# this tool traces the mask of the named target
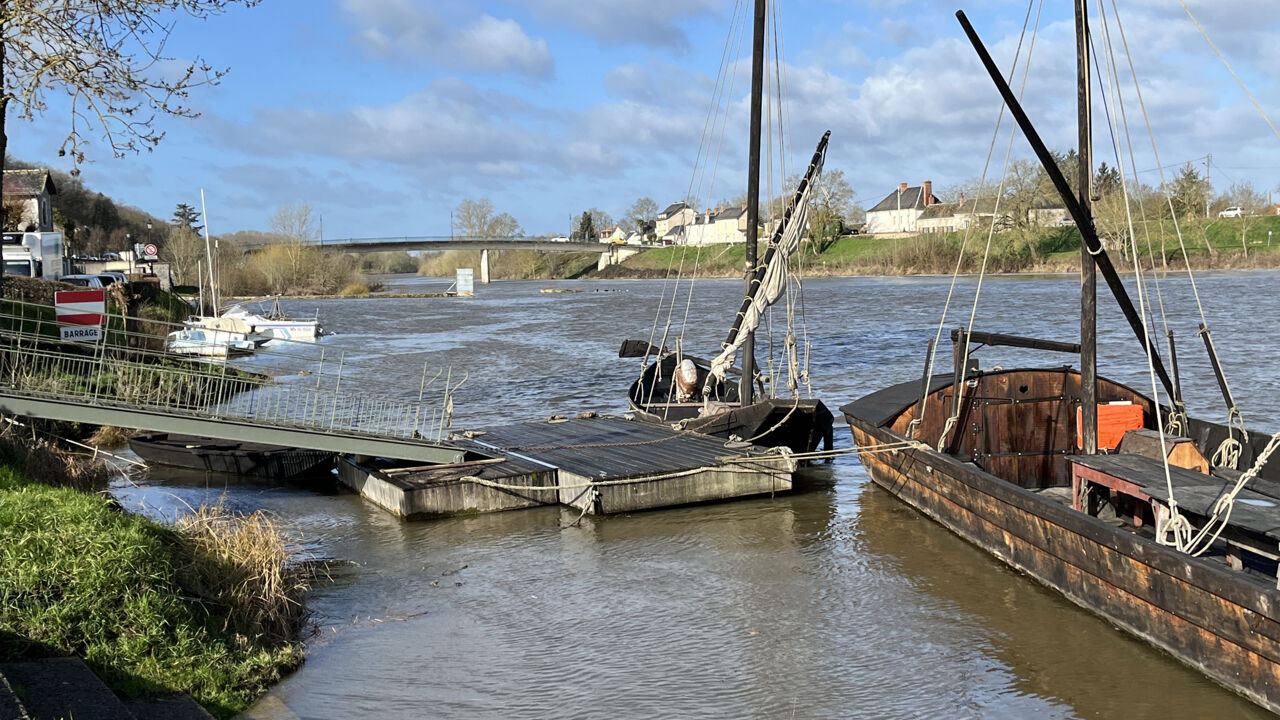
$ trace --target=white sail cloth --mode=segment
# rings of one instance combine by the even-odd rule
[[[720,382],[725,379],[727,369],[732,366],[739,350],[750,333],[758,327],[763,312],[778,300],[786,289],[789,275],[788,260],[798,250],[802,234],[806,228],[810,197],[821,170],[820,164],[813,173],[808,184],[801,194],[795,208],[778,237],[777,244],[761,282],[746,307],[743,319],[734,338],[712,362],[710,371]]]

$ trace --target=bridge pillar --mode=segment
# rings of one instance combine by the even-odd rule
[[[481,284],[490,284],[489,249],[481,249],[480,270],[480,280]]]
[[[638,254],[644,250],[633,246],[627,246],[610,244],[605,251],[601,253],[597,265],[597,271],[602,270],[611,265],[618,264],[630,257]]]

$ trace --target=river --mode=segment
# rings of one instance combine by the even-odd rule
[[[332,577],[309,593],[312,623],[305,666],[271,690],[249,715],[261,718],[906,718],[1262,718],[1268,714],[1008,568],[872,485],[852,456],[804,471],[800,490],[786,496],[583,520],[562,509],[538,509],[433,521],[403,522],[349,494],[299,487],[184,480],[161,472],[114,488],[124,505],[164,517],[183,505],[225,498],[232,507],[274,512],[305,549],[333,561]],[[424,361],[465,375],[453,424],[472,428],[590,410],[619,413],[639,362],[615,357],[622,338],[648,338],[663,281],[505,282],[479,287],[475,299],[393,298],[285,302],[285,310],[309,316],[317,307],[325,325],[339,332],[322,342],[361,356],[363,372],[403,383],[412,398]],[[950,278],[817,278],[806,282],[802,310],[812,351],[813,390],[833,409],[871,390],[919,377],[927,340],[937,329]],[[1206,274],[1198,279],[1230,385],[1251,428],[1280,428],[1280,382],[1270,369],[1279,350],[1280,272]],[[1065,340],[1078,336],[1078,279],[1071,276],[1001,276],[984,281],[974,329]],[[1179,361],[1193,415],[1224,421],[1225,408],[1194,327],[1199,317],[1185,279],[1170,276],[1160,291],[1178,338]],[[696,284],[684,346],[709,355],[722,339],[742,289],[739,281],[715,280]],[[1112,302],[1100,297],[1100,374],[1151,391],[1138,345]],[[1001,348],[978,352],[983,367],[1077,363],[1067,356]],[[969,277],[958,283],[948,328],[967,324],[977,281]],[[388,288],[408,292],[444,289],[440,281],[394,276]],[[848,427],[839,425],[836,446],[850,446]],[[542,294],[549,286],[582,292]]]

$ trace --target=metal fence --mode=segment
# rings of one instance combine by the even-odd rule
[[[262,354],[276,356],[283,371],[279,376],[244,370],[224,360],[214,362],[148,349],[157,334],[111,330],[97,343],[72,343],[57,341],[51,308],[6,300],[0,313],[0,392],[77,401],[96,406],[157,411],[189,417],[246,420],[276,427],[320,430],[334,433],[439,440],[444,436],[452,416],[454,386],[445,372],[430,373],[425,365],[418,388],[379,386],[363,376],[357,381],[351,376],[361,368],[347,361],[345,352],[327,353],[310,342],[297,353],[302,344],[277,341],[282,347]],[[271,356],[254,364],[259,371],[271,367]]]

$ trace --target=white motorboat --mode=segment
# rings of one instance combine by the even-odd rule
[[[168,333],[166,347],[167,351],[176,354],[209,357],[226,357],[251,354],[255,347],[254,341],[245,339],[236,339],[234,333],[196,328],[189,328]]]

